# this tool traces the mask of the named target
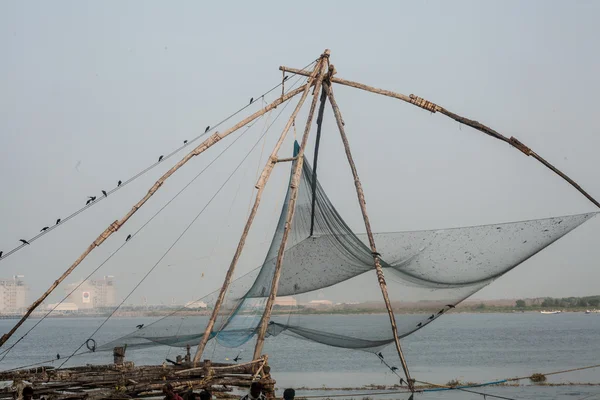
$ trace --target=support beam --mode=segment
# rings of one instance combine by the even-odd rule
[[[549,162],[526,146],[517,139],[513,137],[508,138],[491,128],[477,121],[466,118],[452,112],[438,105],[412,94],[409,96],[391,91],[377,88],[360,83],[335,77],[330,77],[330,82],[339,84],[402,100],[406,102],[424,109],[433,113],[439,112],[451,118],[460,123],[471,127],[508,144],[522,152],[526,155],[534,158],[571,185],[596,206],[600,208],[600,203],[576,182]],[[303,75],[307,74],[303,71],[292,68],[281,66],[280,69],[283,73],[288,72]]]
[[[120,220],[113,222],[83,253],[50,287],[49,289],[28,308],[25,314],[8,333],[4,334],[0,339],[0,348],[9,339],[31,314],[55,289],[95,248],[99,246],[111,235],[118,230],[136,213],[138,209],[144,205],[163,184],[168,178],[191,159],[196,156],[202,153],[225,137],[243,127],[254,120],[280,105],[286,101],[304,91],[304,87],[294,90],[276,100],[262,109],[256,112],[222,133],[216,132],[200,144],[176,164],[161,177],[156,182],[149,190],[145,196]]]
[[[259,182],[257,185],[257,191],[254,204],[245,226],[227,273],[209,321],[202,338],[199,344],[193,360],[195,367],[200,360],[211,333],[213,329],[226,293],[233,277],[234,272],[244,247],[248,235],[258,209],[265,186],[270,176],[275,164],[279,161],[277,157],[279,151],[295,119],[306,99],[310,91],[310,87],[314,84],[315,78],[321,67],[321,61],[318,61],[306,85],[302,88],[303,93],[297,105],[287,123],[268,160],[261,174]]]
[[[316,82],[312,101],[300,147],[297,156],[298,159],[294,167],[290,187],[290,194],[285,226],[279,248],[273,277],[269,294],[263,315],[260,322],[256,344],[253,359],[258,359],[261,355],[264,343],[264,339],[277,293],[282,264],[285,252],[285,248],[292,224],[299,187],[303,164],[303,158],[311,127],[315,110],[326,69],[326,65],[324,61],[329,58],[330,51],[326,49],[321,58],[321,62],[319,74]]]
[[[312,198],[311,215],[310,236],[313,237],[315,214],[316,199],[317,177],[317,171],[318,155],[320,144],[322,125],[324,110],[327,97],[326,91],[324,85],[321,92],[320,104],[316,122],[317,124],[317,129],[315,143],[314,158],[313,163],[312,186]]]
[[[380,262],[380,256],[377,250],[372,231],[366,207],[366,203],[363,190],[351,152],[348,140],[345,131],[343,119],[340,111],[335,99],[330,82],[325,82],[324,87],[327,91],[328,98],[332,106],[350,167],[353,175],[358,199],[364,221],[367,234],[376,272],[389,317],[396,347],[410,389],[414,392],[414,386],[409,373],[408,367],[401,348],[398,336],[398,332],[394,314],[387,291],[387,286]]]

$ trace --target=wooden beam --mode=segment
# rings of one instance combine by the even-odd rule
[[[304,152],[307,144],[310,131],[316,106],[319,99],[319,94],[325,74],[326,66],[324,59],[329,59],[330,50],[326,50],[321,57],[322,60],[318,77],[316,82],[312,101],[300,147],[297,155],[298,159],[293,170],[290,186],[290,194],[284,230],[278,252],[271,288],[259,327],[253,359],[257,359],[261,357],[262,350],[264,343],[264,339],[277,293],[282,264],[285,252],[285,248],[292,224],[298,192],[302,170]]]
[[[414,392],[414,386],[410,376],[409,370],[400,345],[395,317],[387,291],[387,287],[380,261],[380,256],[377,250],[372,231],[366,207],[366,203],[363,190],[351,152],[348,140],[345,131],[343,119],[340,111],[335,99],[331,85],[326,81],[323,86],[327,91],[327,95],[332,106],[338,127],[353,176],[359,203],[363,217],[376,272],[381,290],[388,313],[394,338],[395,345],[403,367],[410,389]]]
[[[316,65],[306,85],[302,88],[303,93],[296,107],[288,121],[267,162],[261,174],[259,183],[257,183],[257,191],[254,204],[245,226],[227,273],[204,334],[199,344],[193,361],[195,366],[199,362],[214,326],[224,298],[232,279],[236,266],[241,255],[248,235],[258,209],[265,186],[277,161],[277,155],[295,119],[310,91],[310,87],[314,84],[315,78],[321,67],[321,60]]]
[[[280,105],[286,101],[304,91],[304,86],[292,91],[276,100],[262,109],[249,116],[232,127],[222,133],[216,132],[200,144],[184,157],[161,177],[156,182],[149,190],[145,196],[120,220],[113,222],[56,281],[28,308],[26,313],[14,326],[11,330],[0,338],[0,348],[9,339],[31,314],[54,290],[94,249],[102,244],[108,237],[121,228],[137,211],[141,207],[145,204],[170,176],[194,157],[202,153],[225,137],[243,127],[254,120]]]
[[[406,102],[434,113],[438,112],[447,116],[460,123],[471,127],[508,144],[522,152],[526,155],[534,158],[571,185],[596,206],[600,208],[600,203],[576,182],[549,162],[526,146],[514,137],[507,137],[487,126],[477,121],[456,114],[434,103],[412,94],[409,96],[391,91],[377,88],[360,83],[339,78],[333,76],[329,78],[330,82],[356,88],[377,94],[402,100]],[[281,66],[280,70],[301,75],[306,75],[303,71],[297,69]]]
[[[315,143],[314,157],[313,162],[312,185],[312,196],[311,213],[310,236],[313,236],[314,229],[315,215],[316,199],[317,177],[317,168],[322,126],[325,104],[327,100],[327,96],[326,91],[324,85],[321,92],[319,111],[317,117],[317,129]]]

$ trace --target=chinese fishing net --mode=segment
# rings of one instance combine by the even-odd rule
[[[308,162],[304,160],[295,214],[286,248],[277,295],[282,300],[274,309],[268,328],[269,337],[283,334],[336,347],[376,351],[394,342],[389,319],[386,312],[366,235],[353,233],[330,201],[319,183],[315,182],[313,213],[313,172]],[[440,230],[376,233],[375,238],[387,284],[390,299],[396,315],[399,336],[404,337],[438,319],[457,304],[540,251],[595,215],[590,213],[568,216],[518,222]],[[250,340],[256,334],[271,286],[277,254],[282,238],[290,193],[289,188],[277,226],[263,265],[232,282],[210,338],[227,347],[238,347]],[[205,329],[207,318],[183,318],[177,312],[131,334],[106,344],[98,349],[109,350],[116,346],[126,345],[130,348],[164,345],[181,347],[198,345]],[[368,312],[368,327],[351,323],[337,324],[327,323],[330,313]],[[211,309],[218,295],[217,291],[201,299]],[[340,299],[338,305],[326,299]],[[314,217],[313,235],[309,234]],[[352,299],[369,299],[359,303]]]

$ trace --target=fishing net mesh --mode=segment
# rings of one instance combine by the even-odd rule
[[[268,330],[268,336],[284,335],[337,347],[370,351],[378,351],[394,341],[373,264],[373,260],[366,235],[354,233],[336,210],[318,181],[314,183],[314,212],[313,207],[313,170],[305,159],[296,208],[286,249],[277,296],[285,300],[275,306]],[[437,230],[402,232],[376,233],[375,240],[386,279],[390,299],[396,315],[399,337],[405,337],[439,318],[457,304],[543,249],[595,215],[589,213],[569,216],[501,224]],[[274,235],[262,265],[232,282],[210,338],[225,347],[238,347],[251,340],[256,333],[270,292],[277,254],[282,238],[290,193],[289,188]],[[99,348],[105,351],[124,344],[131,348],[164,345],[179,347],[196,346],[203,335],[207,318],[181,318],[189,311],[180,311]],[[348,322],[342,325],[327,323],[330,313],[348,314]],[[351,313],[368,313],[368,326],[353,324]],[[201,299],[211,309],[218,295],[217,291]]]

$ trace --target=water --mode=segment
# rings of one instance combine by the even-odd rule
[[[487,382],[513,377],[573,368],[600,363],[600,315],[586,315],[582,313],[565,313],[558,315],[542,315],[538,313],[518,313],[514,314],[449,314],[401,342],[413,377],[419,380],[443,384],[453,379],[469,382]],[[267,340],[265,347],[278,388],[292,387],[327,388],[359,388],[368,384],[393,385],[399,381],[372,353],[334,348],[281,335]],[[0,367],[6,369],[53,359],[60,353],[61,360],[48,363],[55,365],[62,361],[87,339],[103,320],[99,318],[57,318],[45,320],[2,360]],[[474,390],[517,399],[563,399],[600,398],[600,386],[571,385],[556,387],[522,386],[514,387],[479,388]],[[99,344],[131,332],[137,324],[149,324],[155,318],[116,318],[110,320],[94,337]],[[161,363],[166,357],[173,358],[182,350],[163,347],[128,352],[127,358],[139,365]],[[600,368],[547,377],[551,383],[600,383]],[[367,316],[355,315],[311,316],[322,323],[352,328],[359,325],[368,330]],[[483,399],[479,395],[460,392],[422,393],[414,397],[425,399]],[[239,351],[209,344],[204,356],[218,362],[235,357]],[[102,352],[73,358],[67,365],[87,363],[109,363],[113,360],[111,352]],[[382,353],[390,364],[400,367],[394,347],[389,345]],[[338,393],[340,391],[299,390],[298,394],[314,395]],[[252,356],[252,343],[248,343],[241,355],[244,362]],[[6,331],[14,321],[0,320],[0,331]],[[347,392],[349,397],[361,398],[365,390]],[[406,395],[396,394],[387,398],[406,398]],[[199,325],[206,318],[198,317]],[[32,320],[27,327],[38,321]]]

